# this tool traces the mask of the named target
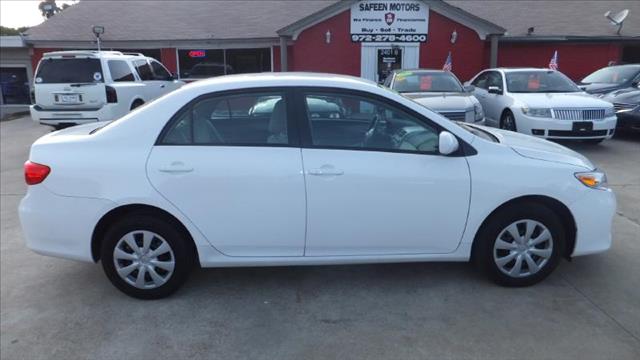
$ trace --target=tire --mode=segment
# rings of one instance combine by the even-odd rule
[[[101,245],[101,253],[102,265],[105,273],[114,286],[129,296],[141,299],[158,299],[168,296],[177,290],[186,280],[188,275],[194,264],[194,253],[191,249],[190,239],[177,228],[172,222],[151,214],[132,214],[117,222],[108,229]],[[145,240],[149,244],[145,249]],[[130,246],[132,240],[135,246]],[[118,251],[116,256],[116,246]]]
[[[68,128],[72,126],[75,126],[75,124],[63,123],[65,124],[61,124],[53,125],[52,126],[55,132],[56,131]]]
[[[500,124],[500,128],[506,130],[517,132],[517,129],[515,117],[511,111],[509,110],[505,110],[502,115],[501,117]]]
[[[526,202],[505,207],[492,215],[481,229],[476,238],[473,251],[473,259],[478,267],[492,280],[501,286],[516,287],[529,286],[537,283],[546,278],[557,266],[565,247],[565,231],[559,218],[549,207],[533,202]],[[524,239],[519,243],[509,230],[517,231],[517,235]],[[544,229],[548,231],[549,241],[541,241],[546,237]],[[541,242],[532,247],[530,241]],[[527,228],[531,232],[527,238]],[[534,261],[531,265],[529,260]],[[520,265],[518,272],[518,261]]]
[[[133,102],[131,106],[130,110],[132,110],[144,104],[144,102],[140,100],[137,100]]]

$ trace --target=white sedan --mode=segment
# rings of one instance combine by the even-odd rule
[[[547,69],[523,68],[498,68],[485,70],[476,75],[469,83],[475,86],[473,93],[480,102],[484,110],[487,125],[549,139],[580,139],[594,143],[598,143],[613,136],[616,125],[616,115],[613,107],[610,103],[596,98],[584,92],[572,81],[560,72]]]
[[[584,157],[560,145],[517,133],[453,122],[407,98],[363,79],[334,75],[289,73],[227,76],[192,83],[109,124],[82,125],[45,135],[34,143],[25,166],[25,181],[30,185],[19,210],[28,248],[42,254],[90,262],[101,262],[107,276],[118,289],[137,298],[163,298],[178,288],[194,265],[208,267],[335,264],[431,261],[474,261],[497,283],[509,286],[533,285],[551,273],[561,258],[603,252],[610,247],[615,198],[606,183],[606,176]]]

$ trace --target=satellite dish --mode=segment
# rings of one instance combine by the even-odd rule
[[[619,35],[621,31],[623,24],[624,20],[625,20],[629,13],[629,9],[625,9],[611,16],[611,11],[607,11],[604,15],[611,23],[612,25],[617,26],[618,26],[617,34]]]

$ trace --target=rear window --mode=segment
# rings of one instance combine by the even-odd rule
[[[91,58],[62,58],[60,59],[46,58],[40,62],[35,80],[36,83],[86,83],[103,82],[103,75],[100,60]]]
[[[126,61],[118,60],[109,60],[108,65],[111,76],[114,82],[119,82],[134,81],[134,76],[129,66]]]

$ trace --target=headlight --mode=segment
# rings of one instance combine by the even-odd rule
[[[610,108],[606,108],[605,111],[604,117],[606,118],[607,117],[615,116],[615,111],[614,107],[608,107]]]
[[[539,117],[550,118],[552,117],[551,113],[551,109],[547,108],[534,108],[522,107],[522,112],[526,115],[533,117]]]
[[[601,171],[596,170],[592,172],[583,172],[575,173],[575,177],[584,185],[591,188],[604,190],[608,189],[607,184],[607,178],[605,173]]]
[[[475,103],[474,106],[474,119],[475,121],[479,121],[483,119],[484,118],[484,114],[483,109],[480,103]]]

